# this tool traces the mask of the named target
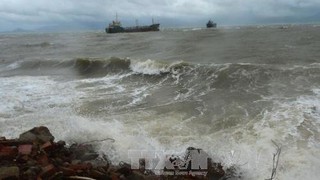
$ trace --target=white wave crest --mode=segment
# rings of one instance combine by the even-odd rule
[[[165,63],[162,63],[158,61],[148,59],[147,61],[135,61],[131,62],[130,67],[130,68],[133,72],[138,73],[149,75],[157,75],[162,73],[166,73],[170,71],[169,65]]]

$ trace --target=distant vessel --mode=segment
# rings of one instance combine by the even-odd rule
[[[212,20],[209,20],[207,24],[206,23],[207,28],[214,28],[218,25],[215,23],[214,24]]]
[[[112,21],[106,29],[105,28],[106,33],[122,33],[139,32],[155,31],[159,31],[159,28],[160,24],[158,23],[155,24],[153,21],[152,24],[148,26],[139,26],[127,27],[123,27],[122,28],[121,23],[118,19],[116,15],[116,20]]]

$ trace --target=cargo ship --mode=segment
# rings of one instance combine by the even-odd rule
[[[140,32],[157,31],[159,31],[159,28],[160,24],[158,23],[154,23],[152,19],[152,24],[148,26],[138,26],[126,27],[122,27],[120,20],[119,22],[117,17],[116,16],[116,20],[112,21],[106,29],[105,28],[106,33],[123,33]]]
[[[218,25],[211,20],[209,20],[207,24],[206,23],[207,28],[214,28]]]

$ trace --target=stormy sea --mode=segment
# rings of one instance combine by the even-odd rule
[[[129,162],[128,150],[157,151],[180,153],[190,146],[204,149],[216,161],[221,162],[224,167],[236,166],[244,179],[265,179],[271,176],[273,158],[276,148],[274,143],[282,147],[277,170],[277,179],[318,179],[320,173],[320,25],[272,25],[264,26],[221,27],[214,29],[195,28],[175,29],[163,29],[159,32],[108,34],[102,31],[79,32],[9,33],[0,35],[0,135],[10,138],[18,137],[20,133],[37,126],[47,126],[58,140],[64,140],[70,144],[74,142],[87,142],[111,138],[116,141],[96,141],[97,151],[105,153],[115,163],[122,161]]]

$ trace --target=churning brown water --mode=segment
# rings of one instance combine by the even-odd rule
[[[114,143],[104,142],[97,144],[97,149],[107,154],[116,162],[123,160],[128,161],[127,150],[163,150],[167,152],[182,152],[187,146],[201,147],[218,161],[222,161],[225,167],[236,165],[244,175],[244,179],[264,179],[270,176],[272,164],[272,156],[275,150],[271,140],[283,145],[278,172],[278,179],[317,179],[320,175],[320,88],[320,25],[291,25],[280,26],[235,27],[212,29],[165,29],[159,32],[124,34],[106,34],[102,32],[0,34],[0,124],[0,134],[9,137],[17,137],[19,133],[35,126],[44,125],[48,126],[56,138],[66,140],[70,143],[75,141],[80,142],[108,138],[116,139]]]

